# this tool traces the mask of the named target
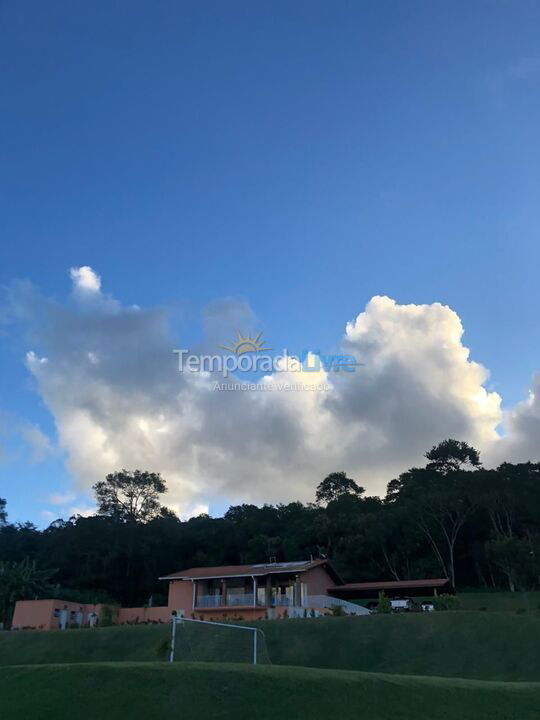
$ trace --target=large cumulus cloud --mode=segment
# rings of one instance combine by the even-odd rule
[[[90,268],[72,268],[73,293],[66,304],[40,303],[39,324],[35,324],[26,364],[36,380],[37,389],[55,419],[59,444],[78,489],[86,489],[108,472],[121,467],[160,470],[169,482],[169,505],[183,513],[210,504],[216,497],[230,502],[312,500],[316,484],[328,471],[344,469],[374,493],[383,492],[387,481],[404,468],[421,461],[423,452],[441,439],[453,435],[488,449],[498,442],[497,427],[501,421],[500,396],[486,390],[487,369],[472,360],[462,342],[463,327],[457,314],[444,305],[400,305],[386,297],[374,297],[354,321],[347,324],[341,342],[344,352],[355,355],[360,365],[354,373],[275,373],[261,380],[274,387],[274,391],[215,391],[215,378],[205,373],[179,373],[173,350],[182,340],[172,336],[166,310],[126,307],[102,291],[100,277]],[[206,351],[213,346],[216,327],[225,328],[218,337],[227,337],[228,322],[255,325],[253,314],[245,304],[230,301],[212,306],[206,316]],[[326,392],[278,390],[278,383],[327,382]]]

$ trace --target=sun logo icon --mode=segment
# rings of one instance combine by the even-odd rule
[[[256,337],[244,336],[238,329],[237,333],[239,338],[235,342],[230,345],[220,345],[219,347],[230,351],[239,356],[248,353],[254,353],[273,349],[265,346],[265,339],[261,340],[262,332],[260,332]]]

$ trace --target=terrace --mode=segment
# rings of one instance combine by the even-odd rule
[[[285,574],[276,576],[256,577],[255,576],[214,578],[193,581],[193,608],[202,610],[216,608],[232,608],[298,606],[302,606],[302,584],[295,575]]]

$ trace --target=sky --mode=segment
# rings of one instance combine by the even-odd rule
[[[120,467],[161,471],[169,485],[167,503],[183,517],[204,511],[220,515],[229,503],[310,501],[326,472],[344,469],[371,493],[383,493],[387,482],[412,465],[435,443],[450,435],[476,444],[485,462],[540,460],[538,288],[540,209],[540,6],[524,0],[298,2],[26,2],[2,1],[0,14],[0,497],[6,497],[10,519],[45,526],[55,518],[93,511],[91,484]],[[212,374],[177,372],[174,348],[215,353],[238,332],[262,335],[273,351],[351,353],[358,362],[354,372],[247,374],[250,380],[269,383],[273,389],[216,390]],[[324,390],[282,389],[278,383],[315,378]]]

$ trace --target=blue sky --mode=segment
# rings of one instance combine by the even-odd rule
[[[400,304],[447,304],[458,314],[465,329],[463,343],[492,374],[483,386],[500,394],[505,410],[526,398],[539,363],[538,305],[540,153],[540,8],[536,2],[217,2],[17,3],[5,0],[1,10],[0,74],[2,98],[0,283],[9,290],[17,280],[28,279],[48,302],[69,303],[71,267],[90,266],[102,277],[102,288],[125,307],[166,308],[172,339],[190,343],[201,337],[207,307],[226,298],[248,306],[273,347],[332,348],[339,344],[346,322],[355,319],[374,295],[387,295]],[[39,317],[23,322],[10,316],[2,335],[0,365],[3,460],[0,466],[0,496],[7,496],[11,518],[42,523],[57,509],[48,502],[51,493],[74,493],[73,507],[88,504],[87,487],[65,463],[69,448],[58,448],[57,411],[23,363],[28,349],[39,351]],[[38,426],[54,448],[33,460],[29,457],[28,428]],[[207,487],[197,499],[218,510],[242,495]]]

